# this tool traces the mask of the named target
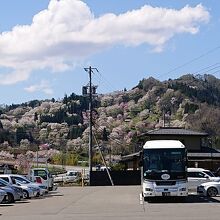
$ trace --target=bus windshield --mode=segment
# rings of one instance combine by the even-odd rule
[[[143,157],[144,173],[155,172],[185,172],[186,160],[186,154],[185,149],[174,149],[170,148],[172,149],[144,149],[143,153]]]

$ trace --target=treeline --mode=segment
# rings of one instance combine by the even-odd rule
[[[193,100],[203,103],[206,103],[210,105],[220,106],[220,90],[216,88],[214,88],[210,85],[208,85],[204,88],[200,89],[201,88],[196,88],[192,87],[187,84],[180,82],[176,82],[169,84],[168,88],[174,89],[175,91],[179,91],[185,95]]]
[[[71,153],[60,153],[62,154],[57,154],[52,157],[50,162],[54,164],[63,164],[63,165],[67,164],[71,166],[71,165],[73,166],[78,164],[78,155]]]
[[[165,113],[170,121],[176,121],[175,126],[183,126],[187,125],[188,128],[207,132],[208,134],[220,137],[220,131],[217,126],[220,122],[220,80],[215,77],[210,75],[200,76],[196,76],[188,74],[175,80],[169,80],[161,82],[151,77],[140,81],[138,85],[131,90],[126,90],[106,95],[99,96],[93,99],[93,107],[96,114],[94,117],[94,124],[99,130],[100,134],[99,140],[111,143],[116,152],[120,152],[121,145],[125,148],[134,145],[136,136],[149,130],[162,126],[162,119]],[[20,145],[21,141],[25,139],[29,141],[31,146],[39,144],[40,140],[43,143],[49,143],[58,148],[58,146],[68,144],[70,149],[77,149],[81,150],[83,144],[87,149],[87,131],[89,114],[89,97],[73,93],[69,95],[65,95],[61,102],[54,99],[41,101],[35,100],[19,105],[11,105],[4,108],[0,108],[0,115],[2,114],[0,121],[0,145],[6,141],[13,147]],[[123,144],[114,143],[115,139],[119,140]],[[3,127],[1,120],[5,122]]]
[[[220,106],[220,80],[215,77],[211,75],[206,75],[202,76],[200,75],[196,76],[189,74],[188,74],[176,80],[169,80],[168,83],[168,88],[174,89],[175,91],[179,91],[183,94],[188,97],[193,101],[201,102],[202,103],[206,103],[209,105]]]

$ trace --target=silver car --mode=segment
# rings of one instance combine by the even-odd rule
[[[198,186],[197,189],[197,194],[204,196],[214,197],[220,194],[220,182],[206,182],[208,183],[204,183]]]
[[[4,190],[7,194],[7,202],[10,203],[14,203],[16,201],[21,200],[21,199],[23,196],[23,192],[21,188],[17,186],[14,186],[12,185],[0,178],[0,189]]]
[[[216,182],[220,181],[220,177],[215,177],[215,175],[209,170],[201,168],[189,168],[187,169],[188,177],[188,187],[189,191],[196,191],[198,186],[199,186],[204,183],[209,182]]]
[[[13,177],[16,182],[16,184],[23,185],[25,185],[35,191],[33,192],[37,195],[34,196],[44,195],[46,192],[47,191],[45,186],[44,185],[32,182],[23,176],[19,175],[15,175],[15,174],[9,176]]]
[[[20,186],[22,188],[23,192],[23,197],[24,199],[28,199],[33,197],[37,197],[40,193],[40,188],[39,190],[35,187],[30,187],[26,185],[21,183],[18,181],[16,181],[16,185]]]
[[[12,174],[1,174],[0,177],[9,183],[13,184],[17,184],[24,187],[25,186],[29,188],[34,191],[35,196],[44,195],[46,190],[46,186],[45,188],[44,185],[35,183],[32,182],[23,176],[22,175]],[[27,192],[25,196],[29,196],[27,194]],[[29,197],[31,197],[30,194]]]
[[[7,193],[3,190],[0,189],[0,203],[5,199],[7,198],[5,198],[7,195]]]

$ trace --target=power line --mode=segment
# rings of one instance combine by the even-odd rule
[[[214,48],[209,50],[206,52],[197,57],[194,58],[180,65],[175,67],[167,72],[163,74],[159,74],[162,75],[167,75],[179,69],[181,69],[181,68],[186,66],[206,56],[214,52],[219,49],[220,49],[220,46],[218,46]]]
[[[105,84],[105,86],[109,88],[111,92],[111,89],[113,91],[117,91],[117,90],[111,82],[99,72],[100,73],[96,76],[98,76],[100,81],[102,81],[103,84]]]
[[[218,70],[214,72],[211,74],[219,73],[220,71],[220,70]]]
[[[220,71],[219,67],[220,69],[220,65],[218,66],[217,66],[213,68],[209,68],[209,70],[207,67],[207,70],[203,72],[199,72],[201,73],[198,72],[192,74],[194,75],[201,75],[210,74],[214,75],[216,73]]]
[[[207,70],[207,71],[220,67],[219,63],[220,64],[218,61],[217,63],[210,65],[199,70],[193,73],[194,74],[196,74],[202,71]],[[215,67],[211,69],[210,68],[214,66],[215,66],[217,67]],[[215,65],[219,65],[217,66]]]

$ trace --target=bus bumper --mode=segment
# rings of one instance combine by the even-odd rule
[[[156,186],[155,184],[149,183],[151,184],[145,183],[143,185],[143,196],[146,197],[168,197],[172,196],[179,197],[184,197],[188,196],[188,190],[185,183],[181,184],[177,184],[174,186]]]

